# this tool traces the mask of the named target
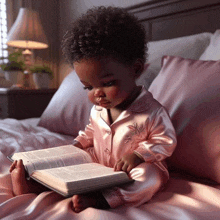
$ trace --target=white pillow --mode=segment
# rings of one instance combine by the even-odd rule
[[[212,37],[211,38],[209,46],[208,46],[202,55],[201,54],[200,60],[220,60],[220,29],[218,30],[216,30],[216,31]]]
[[[161,68],[161,59],[164,55],[179,56],[186,58],[195,59],[199,59],[201,55],[209,44],[211,38],[213,34],[211,33],[205,33],[207,32],[199,34],[183,37],[158,41],[153,41],[148,43],[148,62],[150,65],[151,69],[155,69],[153,70],[159,73],[159,72]]]
[[[51,100],[49,104],[43,113],[41,117],[38,125],[46,128],[51,131],[68,135],[76,136],[78,135],[78,131],[84,129],[86,125],[89,121],[89,117],[92,104],[89,100],[86,92],[83,88],[83,86],[75,72],[76,71],[72,71],[69,75],[66,76],[59,88]]]
[[[146,70],[143,71],[143,73],[137,81],[138,86],[139,85],[143,85],[148,89],[152,82],[158,74],[161,68],[161,60],[164,55],[180,56],[186,58],[194,59],[198,60],[201,55],[209,44],[210,40],[213,35],[214,34],[210,33],[204,32],[204,33],[193,35],[182,37],[158,41],[152,41],[148,43],[148,60],[147,62],[149,66]]]
[[[145,64],[145,68],[141,76],[137,79],[136,84],[139,85],[144,85],[146,89],[148,89],[155,78],[158,74],[158,71],[157,71],[150,66],[151,65]]]

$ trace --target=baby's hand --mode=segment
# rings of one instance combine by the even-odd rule
[[[141,163],[145,161],[134,153],[131,154],[128,154],[124,156],[119,160],[116,163],[114,167],[114,170],[117,171],[126,171],[124,172],[128,173],[134,168]]]

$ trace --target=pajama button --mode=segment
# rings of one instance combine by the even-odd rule
[[[106,130],[107,134],[111,135],[111,131],[110,130]]]
[[[110,155],[111,153],[109,149],[107,148],[103,151],[107,154]]]
[[[161,155],[156,155],[156,159],[157,161],[161,161],[162,159]]]

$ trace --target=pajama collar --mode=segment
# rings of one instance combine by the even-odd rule
[[[146,90],[144,86],[142,86],[142,89],[140,94],[139,95],[129,107],[125,111],[129,112],[138,113],[145,112],[150,108],[151,108],[153,98],[152,94],[148,91]],[[96,105],[95,108],[98,111],[108,111],[104,108]]]

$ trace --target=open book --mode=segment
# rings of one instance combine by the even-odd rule
[[[102,165],[97,163],[93,163],[92,159],[88,153],[72,145],[67,145],[63,146],[26,152],[15,153],[8,158],[12,161],[22,159],[25,167],[29,176],[40,183],[49,188],[57,192],[66,197],[69,197],[75,194],[80,194],[105,188],[114,186],[132,181],[125,172],[121,171],[116,172],[111,168]]]

